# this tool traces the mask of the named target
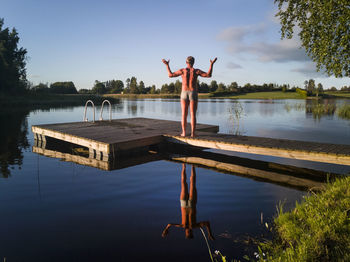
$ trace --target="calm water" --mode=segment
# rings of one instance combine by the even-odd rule
[[[49,123],[81,121],[84,107],[72,108],[30,111],[20,110],[0,113],[1,123],[7,123],[8,128],[1,131],[0,141],[1,145],[0,206],[1,221],[0,226],[0,262],[5,257],[10,261],[201,261],[210,261],[204,238],[198,228],[193,231],[193,239],[186,239],[184,229],[171,227],[167,237],[162,238],[162,232],[168,223],[181,223],[180,192],[186,187],[190,189],[191,165],[186,165],[187,185],[181,183],[183,164],[162,160],[111,171],[105,171],[31,153],[33,135],[30,130],[31,125]],[[267,232],[260,222],[262,212],[265,221],[270,222],[280,201],[284,201],[288,209],[306,193],[292,188],[223,173],[195,166],[195,181],[192,188],[197,190],[196,217],[197,222],[209,221],[215,240],[209,242],[212,251],[219,250],[230,258],[240,258],[245,254],[251,254],[244,242],[249,237],[257,237]],[[336,114],[317,116],[305,111],[305,101],[285,100],[270,102],[255,100],[234,101],[233,100],[200,100],[198,112],[198,122],[219,125],[221,133],[226,133],[346,144],[350,144],[350,121],[339,119]],[[144,117],[173,120],[179,120],[181,114],[179,104],[176,100],[149,100],[123,100],[113,108],[113,118]],[[229,154],[346,174],[350,172],[350,167],[241,154]],[[329,101],[339,106],[346,100]],[[87,118],[93,119],[90,111]],[[107,109],[103,117],[107,119]]]

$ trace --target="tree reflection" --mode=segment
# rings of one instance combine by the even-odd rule
[[[11,174],[10,167],[16,165],[21,167],[23,159],[23,149],[29,148],[29,143],[27,138],[28,128],[27,117],[30,111],[22,109],[24,110],[16,110],[15,112],[7,110],[2,110],[0,113],[0,122],[2,127],[0,130],[0,154],[1,176],[5,178],[9,177]]]
[[[210,222],[208,221],[197,222],[196,218],[197,212],[196,207],[197,201],[196,178],[196,173],[195,168],[192,164],[190,182],[190,187],[188,191],[188,186],[186,176],[186,165],[182,163],[181,184],[180,204],[181,206],[181,215],[182,219],[180,224],[176,223],[169,223],[165,228],[162,233],[162,237],[166,237],[169,233],[169,230],[171,226],[182,228],[185,230],[185,236],[188,240],[193,238],[193,229],[197,228],[201,228],[205,227],[207,231],[209,239],[213,240],[214,238],[212,234],[210,226]]]

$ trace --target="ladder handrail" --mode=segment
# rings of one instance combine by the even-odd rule
[[[112,110],[111,112],[112,107],[110,101],[108,100],[104,100],[102,103],[100,113],[100,119],[98,120],[102,121],[103,120],[102,116],[103,112],[104,104],[106,101],[109,105],[109,117],[110,115],[109,121],[111,121],[112,117]]]
[[[93,107],[93,122],[95,122],[95,106],[93,102],[94,101],[88,100],[85,105],[84,116],[83,121],[87,122],[89,120],[86,118],[86,114],[87,108],[88,103],[91,103]]]

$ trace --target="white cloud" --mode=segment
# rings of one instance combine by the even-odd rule
[[[238,69],[242,68],[242,66],[238,64],[231,62],[230,62],[226,64],[227,68],[232,69]]]
[[[327,74],[320,71],[321,72],[317,72],[315,63],[311,62],[307,63],[306,63],[301,67],[292,69],[292,70],[290,71],[299,73],[307,77],[312,78],[326,78],[328,77]]]
[[[300,42],[294,38],[292,39],[284,39],[274,43],[260,41],[256,41],[255,39],[257,35],[264,34],[266,30],[266,26],[263,24],[258,24],[260,25],[252,26],[231,27],[223,30],[218,34],[218,39],[227,43],[227,52],[233,55],[240,54],[250,54],[256,56],[259,61],[266,62],[279,62],[302,61],[300,62],[310,61],[304,50],[300,48]]]

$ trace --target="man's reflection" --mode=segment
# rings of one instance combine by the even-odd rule
[[[205,227],[207,231],[209,239],[213,240],[214,238],[212,234],[209,221],[196,222],[196,216],[197,193],[196,186],[196,173],[195,168],[192,164],[191,170],[190,185],[190,189],[188,192],[188,186],[186,178],[186,165],[182,163],[181,186],[180,202],[181,206],[181,215],[182,219],[181,224],[172,223],[168,224],[164,230],[163,229],[162,237],[166,237],[168,235],[170,227],[173,226],[183,228],[185,229],[185,235],[187,239],[193,239],[193,228],[201,228]]]

